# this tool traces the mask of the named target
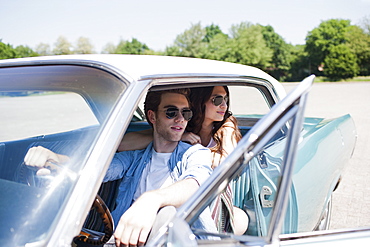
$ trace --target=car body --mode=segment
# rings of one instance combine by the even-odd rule
[[[231,109],[238,120],[240,129],[244,136],[236,148],[214,172],[204,185],[179,209],[172,223],[163,230],[149,245],[210,245],[297,245],[310,243],[310,239],[337,237],[338,232],[310,233],[314,230],[327,230],[329,225],[332,193],[338,185],[341,174],[354,149],[356,138],[355,126],[349,114],[335,119],[304,118],[304,107],[314,76],[305,79],[297,88],[287,95],[280,83],[266,73],[253,67],[223,62],[190,58],[134,55],[72,55],[0,60],[0,114],[7,117],[1,121],[0,148],[0,177],[1,189],[0,216],[2,220],[0,241],[7,246],[70,246],[72,241],[91,218],[90,209],[97,193],[108,191],[108,196],[102,196],[109,208],[113,205],[115,184],[103,188],[102,180],[122,138],[125,133],[149,128],[141,109],[142,99],[148,90],[159,90],[177,87],[228,85],[231,93]],[[247,212],[250,220],[248,229],[245,235],[202,233],[190,227],[198,216],[230,182],[234,188],[234,204]],[[59,153],[68,155],[72,160],[61,171],[47,176],[36,176],[34,171],[22,163],[29,147],[43,146]],[[191,240],[194,233],[198,235],[215,235],[215,239],[203,241]],[[365,237],[368,230],[361,230]]]

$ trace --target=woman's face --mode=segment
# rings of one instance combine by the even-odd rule
[[[227,110],[227,103],[224,97],[228,95],[227,94],[223,86],[215,86],[213,89],[212,94],[210,98],[205,104],[205,117],[204,121],[207,121],[207,123],[217,121],[222,121]],[[220,103],[218,106],[214,105],[217,104]],[[221,99],[222,101],[220,104]],[[216,99],[214,98],[217,97]]]

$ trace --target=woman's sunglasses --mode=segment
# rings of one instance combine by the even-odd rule
[[[178,115],[180,111],[177,107],[170,107],[165,110],[166,117],[169,119],[172,119],[178,116]],[[188,108],[185,108],[181,110],[181,114],[184,118],[186,121],[190,121],[193,115],[193,114],[192,110]]]
[[[220,95],[219,95],[217,96],[216,96],[212,99],[212,103],[216,106],[218,106],[222,104],[222,103],[224,99],[226,103],[228,103],[229,97],[227,95],[224,97]]]

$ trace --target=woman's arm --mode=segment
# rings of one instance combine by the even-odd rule
[[[146,148],[149,144],[149,143],[153,141],[153,129],[148,129],[146,130],[132,132],[125,134],[121,141],[120,146],[119,144],[118,150],[119,152],[126,151],[137,150]],[[201,143],[200,138],[199,136],[191,132],[187,132],[182,135],[181,141],[187,142],[191,144],[192,145],[199,143]]]
[[[146,148],[149,144],[149,143],[153,141],[153,129],[149,129],[145,130],[133,132],[128,133],[124,135],[118,148],[118,152],[125,151],[138,150]]]

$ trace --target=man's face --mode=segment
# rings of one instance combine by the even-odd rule
[[[181,112],[184,109],[189,109],[189,104],[185,96],[180,94],[174,93],[166,93],[162,95],[161,102],[156,113],[152,112],[151,117],[154,129],[157,133],[156,137],[162,141],[173,142],[178,142],[181,138],[184,131],[187,125],[188,121],[185,120]],[[175,108],[180,109],[176,116],[170,119],[166,116],[166,110],[170,108],[171,109]]]

